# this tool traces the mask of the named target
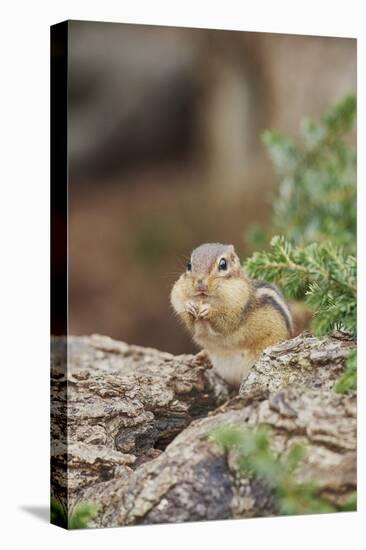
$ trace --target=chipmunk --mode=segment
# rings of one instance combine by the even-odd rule
[[[248,278],[243,269],[233,246],[216,243],[202,244],[194,250],[186,266],[186,272],[181,275],[174,285],[171,292],[171,304],[188,329],[196,343],[204,348],[203,353],[207,354],[216,372],[230,385],[238,387],[264,349],[280,341],[290,338],[293,330],[291,314],[287,304],[277,287],[267,282]]]

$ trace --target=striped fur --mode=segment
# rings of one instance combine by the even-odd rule
[[[293,325],[291,313],[283,296],[279,289],[274,285],[265,281],[257,280],[253,280],[253,285],[256,289],[255,292],[256,304],[260,306],[270,305],[281,315],[286,325],[289,335],[292,335],[293,331]]]

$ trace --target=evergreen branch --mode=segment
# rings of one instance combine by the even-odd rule
[[[332,240],[344,245],[350,253],[355,253],[356,209],[356,159],[355,152],[345,144],[344,135],[354,126],[356,115],[356,100],[354,96],[349,96],[330,109],[319,121],[304,119],[302,126],[302,146],[297,146],[286,136],[278,132],[266,130],[261,137],[268,150],[280,179],[278,191],[273,198],[274,224],[276,232],[286,234],[289,241],[304,245],[313,241]]]
[[[322,334],[334,328],[343,327],[355,333],[356,323],[356,262],[353,256],[344,257],[342,251],[329,242],[316,243],[303,247],[294,247],[283,238],[276,236],[271,240],[271,251],[256,252],[245,263],[246,270],[251,277],[262,278],[280,283],[290,296],[304,295],[306,302],[314,308],[315,312],[313,327],[317,334]]]

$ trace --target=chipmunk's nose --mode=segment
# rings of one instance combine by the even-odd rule
[[[207,292],[208,288],[207,283],[202,279],[197,279],[196,284],[196,290],[199,292]]]

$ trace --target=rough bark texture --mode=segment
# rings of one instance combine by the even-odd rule
[[[293,443],[302,443],[307,449],[306,459],[300,463],[296,474],[299,481],[316,480],[323,496],[336,503],[342,503],[356,488],[356,395],[339,396],[331,389],[334,381],[344,369],[345,359],[355,344],[343,334],[325,338],[317,338],[304,334],[265,351],[240,388],[239,395],[234,395],[211,371],[208,364],[198,364],[193,355],[177,356],[127,344],[100,336],[68,338],[68,373],[65,369],[65,340],[55,338],[53,342],[52,392],[53,435],[52,454],[53,491],[73,505],[77,501],[96,502],[99,512],[90,524],[96,526],[111,526],[146,523],[174,522],[274,515],[275,505],[271,492],[258,479],[238,477],[233,457],[224,454],[207,436],[211,429],[222,424],[253,426],[264,423],[271,427],[271,445],[278,455],[285,454]],[[65,420],[66,406],[68,418],[67,427]],[[69,445],[65,446],[66,433]]]

